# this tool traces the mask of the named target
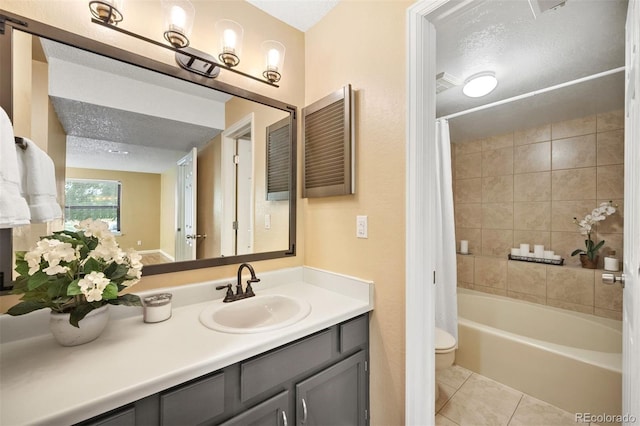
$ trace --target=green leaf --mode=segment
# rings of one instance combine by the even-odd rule
[[[49,276],[45,273],[41,271],[38,271],[28,279],[28,290],[33,290],[39,287],[44,284],[49,280]]]
[[[103,299],[107,300],[116,299],[118,296],[118,290],[117,285],[111,282],[105,288],[102,294]]]
[[[82,293],[81,289],[78,284],[79,283],[79,279],[75,279],[77,280],[72,281],[67,288],[67,295],[72,296],[83,294]]]
[[[591,239],[587,239],[586,241],[585,239],[585,244],[587,248],[587,251],[591,251],[593,246],[593,241]]]
[[[58,297],[66,295],[67,291],[67,284],[66,280],[62,279],[58,279],[49,283],[47,291],[48,295],[52,300]]]
[[[126,265],[113,262],[105,271],[105,275],[109,277],[112,280],[117,280],[125,277],[129,269]]]
[[[23,260],[17,260],[16,262],[16,266],[15,270],[18,274],[23,276],[27,276],[30,268],[27,262]]]
[[[596,252],[604,245],[605,241],[604,240],[602,241],[595,246],[592,250],[594,253]]]
[[[10,308],[7,312],[10,315],[14,316],[26,314],[32,312],[36,310],[42,309],[47,307],[46,303],[42,301],[24,301]]]
[[[142,304],[139,296],[132,294],[125,294],[118,297],[117,299],[109,300],[109,303],[114,305],[137,306],[142,306]]]
[[[76,307],[70,314],[70,318],[69,323],[75,327],[79,328],[79,321],[81,320],[90,312],[96,308],[92,305],[87,303],[88,304],[83,304]]]
[[[88,258],[87,262],[84,265],[84,266],[83,270],[85,274],[88,274],[94,271],[97,272],[102,272],[102,264],[97,260],[93,258]]]
[[[574,250],[571,254],[571,256],[575,256],[575,255],[584,253],[584,250],[580,249],[578,249]]]

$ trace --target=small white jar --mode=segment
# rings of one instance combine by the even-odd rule
[[[148,296],[143,299],[144,309],[144,313],[143,317],[145,323],[155,323],[164,321],[170,318],[172,313],[171,308],[171,304],[172,294],[168,293],[161,293]]]

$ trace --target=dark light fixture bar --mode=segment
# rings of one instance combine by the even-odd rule
[[[91,22],[135,38],[172,51],[182,56],[187,56],[194,60],[192,62],[199,61],[211,66],[210,67],[211,71],[208,76],[215,77],[213,71],[216,67],[227,70],[273,87],[278,87],[280,86],[267,80],[260,78],[254,76],[235,69],[211,59],[211,57],[207,58],[208,54],[196,54],[197,50],[192,48],[186,49],[180,49],[157,41],[118,27],[102,20],[92,17]],[[189,70],[205,76],[202,72],[194,69],[195,70]],[[185,67],[181,62],[181,66]]]

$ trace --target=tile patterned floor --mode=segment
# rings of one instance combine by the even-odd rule
[[[453,366],[438,373],[436,377],[440,391],[440,397],[436,403],[436,412],[435,425],[440,426],[463,426],[467,425],[478,426],[484,425],[491,426],[505,425],[514,426],[536,426],[575,425],[590,426],[585,423],[576,423],[573,413],[568,412],[490,379],[467,370],[459,366]]]

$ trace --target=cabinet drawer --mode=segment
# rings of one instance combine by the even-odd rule
[[[220,373],[197,381],[183,387],[163,393],[160,397],[161,425],[189,425],[202,423],[224,412],[224,374]]]
[[[134,406],[129,408],[125,409],[109,415],[100,417],[81,423],[84,426],[135,426],[135,410]]]
[[[241,400],[244,402],[309,370],[314,368],[331,359],[332,351],[332,334],[331,329],[321,333],[247,362],[241,363]]]
[[[368,316],[365,315],[340,325],[340,351],[344,353],[367,342],[368,330]]]

